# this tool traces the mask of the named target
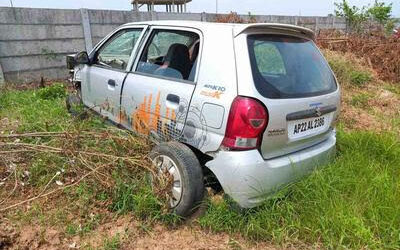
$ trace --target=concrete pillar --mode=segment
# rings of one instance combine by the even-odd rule
[[[4,86],[5,84],[5,80],[1,64],[0,65],[0,86]]]
[[[184,6],[184,11],[186,14],[187,10],[187,5],[185,1]]]
[[[134,11],[138,11],[139,9],[138,8],[138,4],[139,3],[135,2],[133,4],[133,9]]]
[[[206,22],[207,21],[207,17],[205,16],[208,15],[204,12],[202,12],[201,15],[201,20],[202,22]]]
[[[93,47],[92,38],[91,29],[88,11],[87,9],[80,9],[81,13],[81,20],[83,29],[85,44],[86,50],[89,54]]]

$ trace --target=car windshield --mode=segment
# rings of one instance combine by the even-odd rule
[[[263,96],[274,99],[283,98],[294,98],[315,96],[330,93],[335,91],[337,87],[333,74],[328,64],[313,42],[305,39],[290,36],[257,34],[248,36],[248,45],[254,81],[257,89]]]

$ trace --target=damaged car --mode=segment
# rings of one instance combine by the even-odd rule
[[[340,109],[340,89],[333,72],[314,42],[315,36],[311,30],[298,26],[279,24],[226,24],[186,21],[151,21],[126,24],[118,28],[97,44],[92,51],[79,53],[66,59],[73,76],[72,81],[84,106],[106,117],[114,123],[156,142],[150,156],[157,167],[170,173],[173,178],[170,203],[171,210],[183,217],[191,215],[204,197],[206,186],[217,186],[242,208],[251,208],[261,204],[279,189],[307,175],[317,168],[331,161],[335,154],[336,135],[335,125]]]

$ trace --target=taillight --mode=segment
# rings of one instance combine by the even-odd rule
[[[258,101],[254,99],[246,97],[239,97],[234,98],[230,111],[224,139],[222,145],[232,150],[246,150],[258,148],[261,144],[263,134],[268,123],[268,114],[266,108]]]

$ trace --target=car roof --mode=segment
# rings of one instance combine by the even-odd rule
[[[295,32],[300,33],[313,40],[315,40],[315,33],[310,29],[298,26],[286,24],[272,23],[252,23],[248,24],[228,23],[205,22],[199,21],[172,20],[171,20],[161,21],[148,21],[128,23],[122,26],[142,25],[167,26],[184,27],[197,28],[195,29],[205,30],[217,27],[223,29],[232,29],[235,37],[249,30],[256,29],[265,29],[283,31]]]

